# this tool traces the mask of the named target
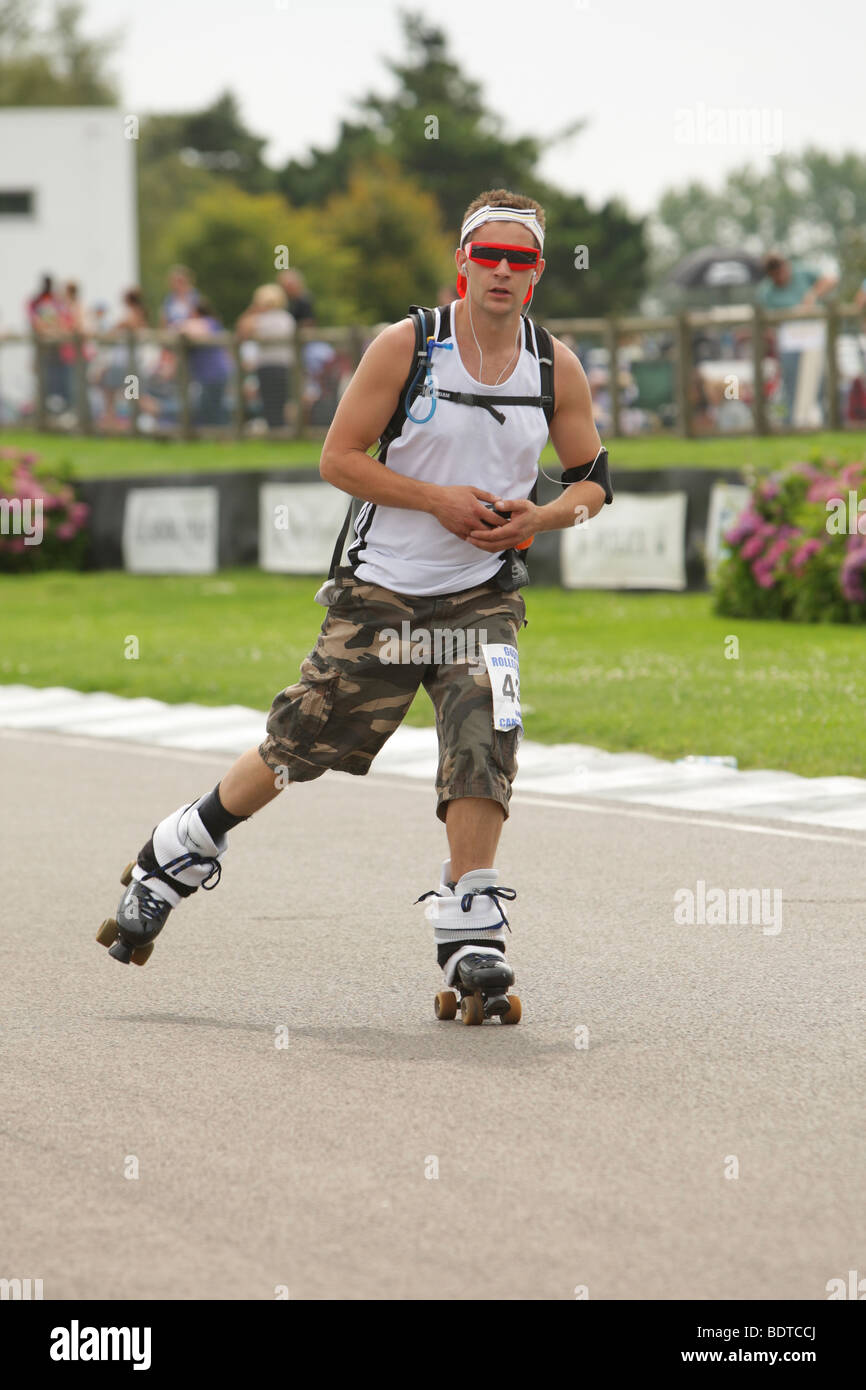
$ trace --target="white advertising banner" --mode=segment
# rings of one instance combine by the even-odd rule
[[[213,573],[218,567],[218,495],[214,486],[193,487],[132,488],[126,496],[122,537],[123,564],[126,570],[135,573],[164,574],[181,573]]]
[[[721,559],[728,553],[722,538],[725,532],[731,528],[748,505],[751,493],[748,486],[717,481],[712,487],[705,538],[705,562],[708,577],[712,575]]]
[[[259,491],[259,563],[263,570],[289,573],[322,575],[328,571],[334,546],[349,504],[349,497],[325,482],[293,484],[273,483],[263,484]]]
[[[567,588],[657,589],[681,590],[686,588],[685,553],[686,491],[663,494],[617,493],[612,507],[605,507],[592,519],[562,532],[560,557],[562,585]]]

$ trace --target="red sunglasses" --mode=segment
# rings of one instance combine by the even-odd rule
[[[504,257],[512,270],[534,269],[539,265],[540,250],[536,248],[495,243],[479,242],[471,242],[465,248],[469,259],[478,264],[488,267],[497,267]]]

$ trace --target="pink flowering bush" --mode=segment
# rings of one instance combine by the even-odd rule
[[[29,572],[54,568],[77,569],[82,567],[87,544],[87,523],[90,507],[77,499],[71,479],[71,471],[67,465],[38,465],[38,455],[0,447],[0,572]]]
[[[749,505],[723,539],[730,553],[720,564],[715,579],[715,610],[721,614],[738,617],[768,617],[810,622],[866,622],[866,494],[866,461],[844,465],[830,459],[812,463],[795,463],[754,483]]]

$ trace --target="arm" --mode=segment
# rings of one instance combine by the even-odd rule
[[[577,357],[554,337],[555,410],[550,425],[550,437],[564,470],[587,465],[598,455],[601,443],[594,421],[591,394],[585,374]],[[489,551],[520,545],[530,537],[543,531],[569,528],[579,516],[582,521],[596,515],[605,502],[605,489],[597,483],[588,480],[571,484],[552,502],[539,506],[526,499],[496,499],[496,507],[512,513],[511,520],[498,530],[494,539],[482,541],[480,531],[475,543]]]
[[[804,296],[801,302],[801,307],[811,307],[826,293],[837,285],[839,279],[832,275],[825,275],[818,278]]]
[[[320,475],[335,487],[363,500],[396,508],[425,511],[434,516],[445,529],[467,540],[470,530],[492,514],[482,503],[495,500],[492,494],[470,486],[443,486],[399,475],[372,458],[367,451],[379,439],[394,412],[414,356],[415,334],[412,320],[406,319],[388,327],[370,344],[341,399],[324,443],[320,460]]]

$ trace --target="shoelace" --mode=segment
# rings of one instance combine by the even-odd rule
[[[143,883],[139,882],[138,902],[139,906],[139,915],[148,921],[154,918],[167,906],[165,901],[146,887]]]
[[[177,857],[163,866],[163,871],[167,873],[174,871],[178,874],[190,867],[202,865],[211,865],[211,870],[199,886],[206,890],[214,889],[220,881],[222,867],[219,860],[193,852],[189,852]]]
[[[487,896],[494,902],[500,913],[500,924],[506,926],[510,933],[512,931],[502,908],[499,897],[512,901],[517,897],[516,890],[501,886],[490,886],[485,888],[470,890],[463,894],[460,901],[462,911],[467,914],[471,909],[473,897],[483,895]],[[416,904],[431,896],[442,896],[437,890],[431,889],[422,894],[415,900]]]
[[[510,926],[503,910],[500,897],[510,901],[516,898],[516,890],[500,886],[490,886],[485,888],[469,890],[461,896],[461,909],[465,914],[471,910],[472,900],[475,896],[488,896],[498,909],[500,916],[500,925],[504,925],[511,933]]]

